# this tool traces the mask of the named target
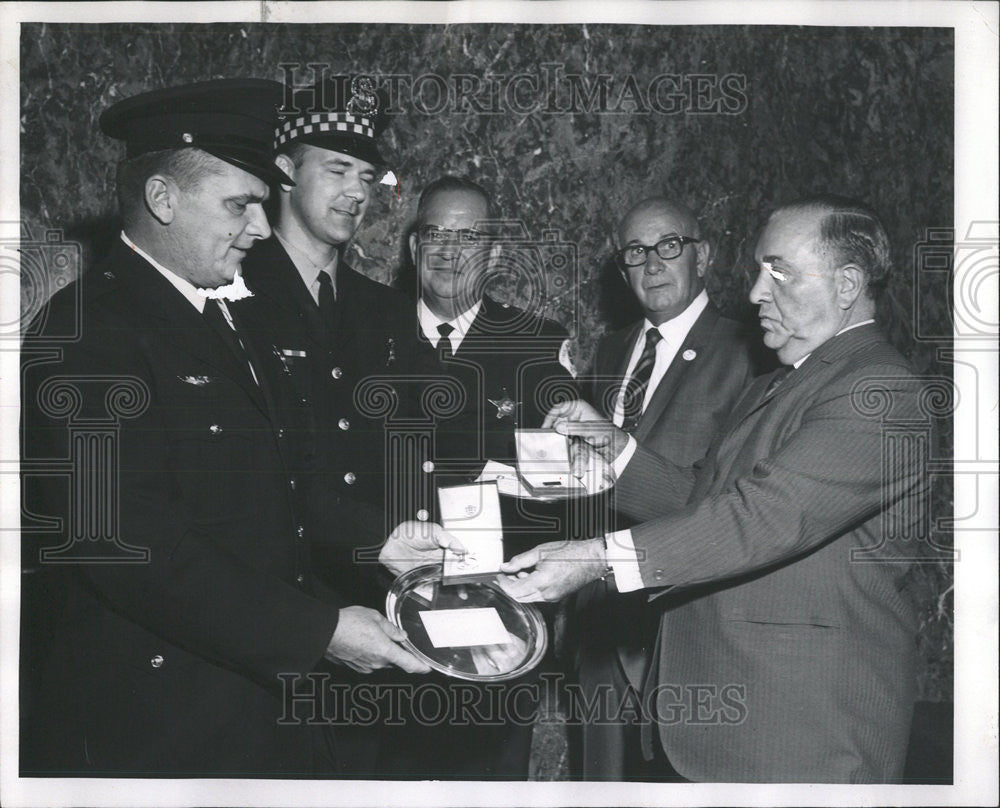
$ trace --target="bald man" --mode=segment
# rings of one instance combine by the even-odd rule
[[[742,325],[721,315],[705,293],[704,280],[712,252],[694,214],[685,204],[659,196],[640,201],[626,213],[614,235],[618,268],[643,311],[643,319],[603,338],[598,347],[591,387],[591,403],[616,425],[631,433],[640,445],[674,463],[687,467],[702,458],[742,389],[757,372],[751,353],[755,341]],[[643,592],[608,595],[602,580],[578,595],[577,612],[580,640],[580,680],[588,700],[609,698],[608,721],[593,720],[583,725],[580,773],[587,780],[616,780],[642,778],[644,773],[637,726],[626,720],[631,697],[640,693],[657,620]],[[619,530],[631,525],[623,516],[616,518]]]

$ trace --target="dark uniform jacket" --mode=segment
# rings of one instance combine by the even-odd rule
[[[369,279],[341,261],[336,272],[337,327],[329,329],[291,259],[276,237],[257,244],[243,262],[243,275],[254,296],[237,303],[258,350],[276,357],[297,392],[295,422],[306,425],[292,440],[311,472],[307,499],[314,526],[311,532],[317,565],[326,580],[355,601],[382,610],[384,603],[383,581],[376,561],[380,544],[400,520],[413,518],[432,498],[432,481],[423,464],[430,459],[432,419],[421,412],[421,392],[429,377],[440,376],[432,350],[417,341],[417,325],[413,307],[402,293]],[[396,441],[387,437],[395,429]]]
[[[286,451],[271,372],[262,372],[271,357],[255,356],[261,386],[211,326],[157,270],[120,243],[84,279],[80,311],[72,287],[55,295],[42,316],[41,336],[28,337],[24,345],[23,395],[27,501],[37,514],[62,517],[50,531],[25,529],[25,565],[66,571],[66,607],[45,663],[27,673],[43,677],[42,697],[23,715],[22,773],[133,774],[240,774],[305,773],[321,767],[315,750],[329,748],[325,729],[278,721],[283,711],[279,674],[303,675],[320,666],[343,601],[328,593],[321,599],[313,588],[308,547],[295,492],[295,459]],[[61,344],[62,357],[44,355],[45,334],[64,333],[77,315],[82,318],[80,339]],[[65,476],[30,474],[33,463],[64,459]],[[66,541],[66,548],[37,566],[39,543],[55,548]],[[31,633],[33,614],[25,614],[25,631]]]
[[[459,382],[464,393],[464,405],[458,420],[439,426],[439,440],[435,460],[439,471],[475,478],[489,458],[513,465],[515,461],[514,428],[540,428],[546,413],[555,402],[575,398],[572,376],[559,360],[561,349],[569,334],[557,323],[484,296],[481,308],[453,357],[447,339],[438,342],[438,357],[444,372]]]

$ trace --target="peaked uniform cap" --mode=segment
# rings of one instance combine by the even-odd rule
[[[295,184],[273,162],[273,136],[284,91],[282,84],[271,80],[242,78],[213,80],[155,90],[124,99],[105,110],[100,117],[100,128],[106,135],[125,141],[127,158],[131,158],[154,151],[195,147],[250,173],[268,183]]]

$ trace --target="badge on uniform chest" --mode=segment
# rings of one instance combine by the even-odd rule
[[[517,409],[521,403],[511,399],[506,388],[503,386],[501,398],[493,399],[488,398],[487,401],[497,408],[497,419],[509,418],[516,420]]]

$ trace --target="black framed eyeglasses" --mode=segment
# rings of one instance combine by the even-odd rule
[[[419,230],[420,240],[433,245],[456,244],[463,246],[475,246],[485,243],[487,239],[487,234],[479,230],[473,229],[466,229],[452,230],[431,225],[424,225]]]
[[[646,263],[649,251],[654,250],[661,259],[668,260],[680,257],[686,244],[700,243],[700,239],[681,236],[669,236],[652,245],[632,244],[618,251],[618,257],[622,264],[627,267],[641,266]]]

